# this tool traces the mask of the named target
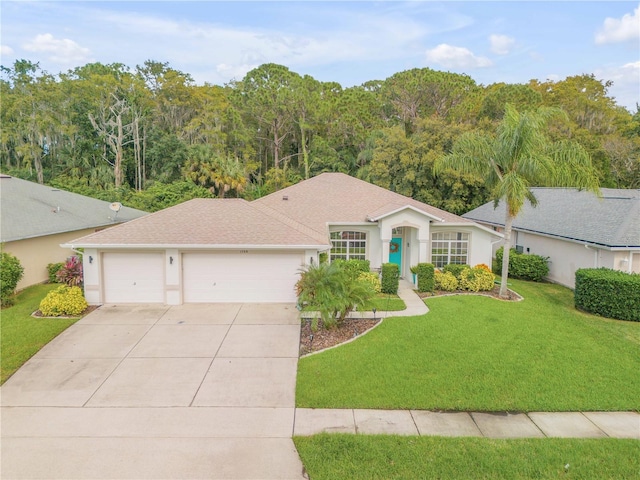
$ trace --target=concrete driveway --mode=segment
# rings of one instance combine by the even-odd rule
[[[42,478],[53,479],[303,479],[303,468],[291,438],[294,422],[294,401],[300,325],[297,309],[291,304],[197,304],[178,306],[103,306],[75,324],[41,350],[1,388],[2,421],[1,472],[2,479]]]

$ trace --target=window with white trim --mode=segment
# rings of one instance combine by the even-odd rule
[[[441,268],[448,264],[468,264],[468,256],[469,234],[460,232],[437,232],[432,234],[432,242],[431,246],[432,262],[436,268]]]
[[[366,251],[367,235],[365,232],[349,231],[341,231],[339,232],[331,232],[330,235],[332,246],[330,254],[330,262],[337,259],[348,260],[354,259],[361,260],[366,260]]]

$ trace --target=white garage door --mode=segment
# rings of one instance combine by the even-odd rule
[[[165,279],[164,272],[164,255],[160,253],[104,253],[102,259],[103,265],[104,303],[165,303],[164,290]]]
[[[247,253],[224,252],[216,253],[184,253],[182,259],[183,265],[183,299],[185,303],[220,302],[296,302],[296,297],[294,288],[303,259],[303,253],[264,253],[251,251]]]

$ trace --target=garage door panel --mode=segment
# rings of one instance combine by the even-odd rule
[[[104,298],[105,303],[164,303],[164,286],[165,282],[164,265],[164,255],[160,253],[141,253],[104,253],[102,257],[103,268]]]
[[[183,295],[185,303],[220,302],[296,302],[294,287],[304,256],[300,253],[185,253],[182,258],[183,266]]]

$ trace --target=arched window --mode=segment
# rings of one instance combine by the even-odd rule
[[[469,234],[460,232],[436,232],[432,234],[432,243],[431,247],[432,255],[432,262],[435,267],[441,268],[448,264],[468,264],[468,254]]]
[[[349,231],[341,231],[339,232],[331,232],[330,236],[332,247],[330,254],[330,262],[336,259],[349,260],[353,259],[362,260],[366,260],[366,250],[367,236],[365,232]]]

